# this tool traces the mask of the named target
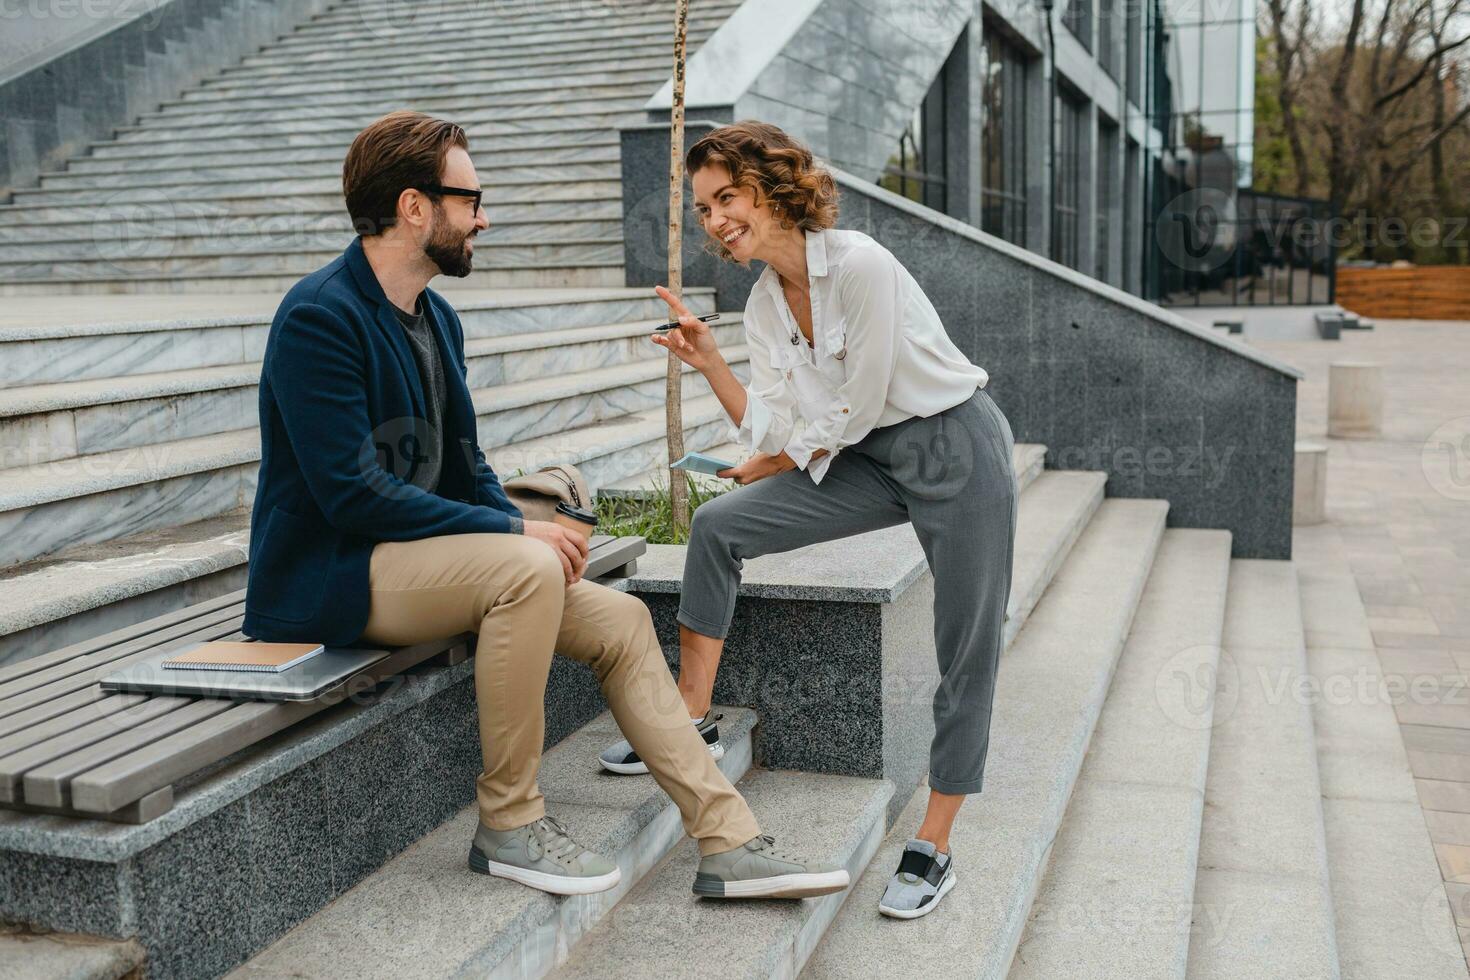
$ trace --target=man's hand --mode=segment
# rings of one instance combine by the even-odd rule
[[[758,453],[738,466],[716,472],[718,477],[732,479],[743,485],[795,468],[795,464],[784,451],[776,455]]]
[[[582,536],[553,522],[526,520],[523,524],[523,535],[545,541],[560,558],[566,577],[567,586],[571,586],[581,579],[587,565],[588,545]]]

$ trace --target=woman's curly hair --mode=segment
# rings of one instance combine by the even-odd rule
[[[711,131],[692,145],[686,155],[686,172],[691,175],[708,165],[725,165],[733,184],[754,190],[756,205],[767,201],[782,228],[798,227],[808,232],[834,227],[838,214],[838,189],[831,172],[816,164],[811,150],[776,126],[754,120],[743,120]],[[733,261],[731,253],[717,237],[707,235],[704,250],[726,261]]]

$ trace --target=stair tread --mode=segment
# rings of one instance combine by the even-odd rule
[[[1393,689],[1379,660],[1358,585],[1334,527],[1298,527],[1293,534],[1293,562],[1297,567],[1309,670],[1324,695],[1312,705],[1338,953],[1345,977],[1414,977],[1423,980],[1466,980],[1467,971],[1462,948],[1391,697],[1378,695]],[[1332,695],[1347,689],[1356,693],[1352,698]]]
[[[671,802],[650,776],[610,776],[600,771],[595,756],[620,735],[611,714],[606,712],[544,754],[539,780],[549,814],[563,821],[581,844],[617,860],[624,878],[613,891],[583,898],[558,898],[504,879],[474,874],[464,866],[478,820],[478,805],[469,805],[228,975],[234,977],[295,975],[448,976],[466,972],[481,976],[507,964],[524,941],[531,955],[550,956],[557,945],[564,947],[635,884],[683,832]],[[734,781],[748,770],[754,711],[725,707],[719,730],[727,751],[719,766]],[[557,921],[575,931],[554,944],[541,941]],[[639,848],[634,839],[651,827],[659,842]],[[395,929],[378,927],[385,908],[394,908]]]
[[[642,359],[619,365],[601,367],[475,389],[471,393],[476,412],[480,415],[538,404],[555,399],[563,399],[666,377],[667,355],[654,350]],[[749,348],[741,344],[725,347],[721,354],[732,366],[748,362]],[[681,375],[687,380],[698,374],[693,367],[681,364]]]
[[[799,970],[827,923],[847,896],[845,892],[806,900],[733,902],[695,897],[691,888],[698,857],[694,841],[684,841],[573,948],[566,962],[550,975],[561,980],[573,978],[728,976],[792,976]],[[885,806],[892,793],[891,783],[829,774],[753,771],[738,785],[765,832],[796,853],[845,867],[854,880],[862,871],[882,834]]]
[[[99,544],[78,546],[0,571],[0,586],[7,599],[0,611],[0,637],[246,563],[248,555],[249,511],[243,510],[160,531],[150,531]]]
[[[881,922],[876,906],[906,841],[920,822],[927,796],[921,787],[894,826],[806,969],[812,977],[931,976],[1004,976],[1022,931],[1050,842],[1054,839],[1163,529],[1167,502],[1116,498],[1103,501],[1035,610],[1000,662],[992,714],[984,791],[970,798],[950,837],[959,881],[940,913],[903,924],[902,943],[894,943],[893,923]],[[952,939],[965,936],[962,948]]]
[[[1199,679],[1213,676],[1219,650],[1229,572],[1231,535],[1224,530],[1166,529],[1051,854],[1008,980],[1031,980],[1083,972],[1093,977],[1182,977],[1189,947],[1189,920],[1183,913],[1192,905],[1209,746],[1213,690]],[[1063,915],[1061,909],[1161,910],[1145,929],[1120,929],[1114,917]],[[1193,681],[1159,684],[1160,679]]]
[[[1311,704],[1292,693],[1307,674],[1300,597],[1295,568],[1290,561],[1235,559],[1231,564],[1222,646],[1222,679],[1214,716],[1194,900],[1198,915],[1189,951],[1188,978],[1203,978],[1271,975],[1337,978],[1339,969]]]

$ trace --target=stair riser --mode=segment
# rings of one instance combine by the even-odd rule
[[[522,112],[549,107],[559,111],[571,106],[573,111],[597,111],[609,102],[641,102],[653,94],[661,83],[651,76],[647,81],[609,86],[591,86],[577,90],[575,99],[568,99],[566,90],[534,90],[499,93],[486,86],[466,87],[467,91],[419,90],[418,95],[368,94],[354,101],[338,100],[319,103],[314,100],[285,97],[277,101],[263,100],[238,107],[178,106],[166,112],[142,114],[135,125],[149,129],[175,129],[219,124],[308,120],[324,116],[363,118],[369,122],[410,102],[419,110],[430,113],[452,114],[471,104],[481,111]]]
[[[476,356],[467,351],[468,382],[471,388],[484,388],[577,372],[632,363],[661,353],[648,338],[652,330],[631,337],[574,344],[542,346],[534,349]],[[713,332],[716,340],[723,348],[743,343],[743,326],[735,323],[717,327]]]
[[[334,260],[348,243],[347,239],[318,251],[280,252],[218,256],[167,256],[156,258],[104,258],[50,262],[0,262],[0,279],[125,279],[141,277],[222,277],[306,274]],[[475,260],[484,271],[518,268],[540,268],[561,269],[597,265],[618,266],[620,278],[623,253],[621,241],[556,245],[482,245],[476,248]]]
[[[114,403],[0,419],[0,469],[73,458],[82,455],[149,446],[175,440],[256,427],[258,420],[257,386],[252,384],[229,388]]]
[[[350,228],[299,227],[252,232],[245,230],[254,222],[234,220],[214,234],[191,233],[168,221],[151,225],[113,226],[124,236],[69,241],[0,243],[0,266],[22,263],[166,259],[173,256],[220,257],[276,251],[287,254],[314,251],[341,252],[355,236]],[[573,220],[542,223],[499,226],[494,225],[475,240],[476,262],[481,262],[486,249],[537,247],[538,242],[550,239],[559,242],[605,242],[621,236],[621,221]],[[341,219],[333,219],[332,225],[346,224]]]
[[[371,114],[325,116],[316,120],[257,120],[253,122],[175,127],[117,127],[117,142],[135,145],[157,146],[167,141],[208,141],[218,138],[259,136],[312,135],[316,143],[336,141],[346,149],[355,135],[377,117]],[[544,105],[506,107],[489,113],[473,107],[455,115],[455,121],[468,129],[500,126],[503,132],[534,133],[583,125],[606,132],[646,120],[646,114],[632,105],[633,100],[622,99],[563,111],[551,111],[563,108]]]
[[[665,403],[666,381],[660,377],[591,393],[580,393],[566,397],[498,411],[482,411],[478,416],[478,431],[491,434],[484,445],[497,446],[531,439],[620,417],[632,413],[661,409]],[[698,372],[686,371],[682,379],[681,391],[686,399],[707,394],[710,388]]]
[[[572,462],[580,468],[594,495],[601,485],[629,477],[666,463],[667,455],[664,438],[658,438],[627,446],[609,443],[585,449],[552,448],[532,454],[512,448],[497,450],[487,449],[490,465],[500,474],[510,474],[520,469],[528,473],[557,462]],[[728,438],[730,427],[727,419],[686,426],[685,431],[686,450],[694,450],[720,444]],[[482,425],[479,432],[482,447],[495,445],[487,440],[495,435]]]
[[[138,333],[97,335],[27,340],[0,345],[0,389],[25,385],[97,379],[156,372],[258,361],[262,355],[269,323],[251,325],[169,329]]]
[[[254,381],[191,393],[126,400],[0,419],[0,470],[256,427],[258,423],[258,385]],[[663,406],[666,384],[661,374],[655,378],[504,409],[480,408],[480,424],[493,434],[497,446]],[[535,373],[524,367],[525,380],[651,360],[646,338],[639,338],[607,360],[595,361],[585,355],[562,369],[550,369]],[[488,387],[506,382],[480,380],[486,375],[501,373],[504,355],[468,359],[472,387]],[[693,370],[685,372],[682,391],[687,399],[709,393],[707,383]],[[557,347],[523,353],[522,364],[575,359],[557,356]],[[738,377],[747,374],[744,363],[734,363]],[[578,345],[590,349],[599,345]]]
[[[367,73],[355,78],[324,78],[311,82],[286,82],[271,88],[272,95],[281,98],[308,98],[322,105],[350,100],[354,93],[361,98],[399,98],[409,102],[429,91],[447,95],[447,87],[478,92],[493,91],[497,94],[516,91],[534,91],[554,84],[564,89],[569,86],[643,83],[655,76],[655,88],[668,73],[670,58],[661,54],[619,60],[614,69],[605,62],[591,62],[582,67],[569,66],[553,84],[525,67],[449,72],[441,71],[389,77]],[[246,84],[214,85],[185,93],[181,99],[163,103],[166,109],[185,106],[200,109],[209,107],[240,108],[263,102],[261,80],[255,79]]]
[[[336,218],[349,227],[345,203],[339,189],[327,194],[281,196],[260,194],[246,197],[163,201],[157,193],[137,204],[110,204],[111,196],[100,198],[99,203],[115,207],[115,216],[105,231],[98,221],[98,204],[24,205],[0,206],[0,232],[8,235],[45,234],[47,225],[83,224],[90,228],[84,234],[94,239],[130,235],[133,228],[148,228],[152,222],[210,219],[215,222],[204,226],[207,233],[229,233],[235,229],[234,222],[243,222],[243,228],[288,228]],[[610,220],[621,214],[621,188],[616,185],[610,195],[606,182],[558,185],[515,185],[491,189],[485,205],[492,222],[546,220],[561,214]],[[62,240],[76,236],[76,229],[62,226],[53,232]],[[92,199],[98,195],[76,195]]]
[[[485,4],[473,3],[437,3],[430,6],[370,7],[347,8],[328,12],[296,27],[286,38],[293,40],[331,40],[353,31],[366,31],[377,37],[411,36],[424,31],[455,31],[467,20],[485,16]],[[498,2],[493,6],[496,22],[508,30],[528,31],[551,25],[575,26],[579,24],[594,24],[607,27],[639,22],[647,19],[653,4],[607,3],[595,0],[577,3],[561,0],[551,4],[509,4]],[[701,12],[732,8],[734,3],[705,4]]]
[[[248,463],[132,486],[0,513],[0,570],[76,545],[105,542],[131,534],[180,525],[231,511],[253,502],[258,463]],[[166,447],[150,447],[138,452],[166,453]]]
[[[305,268],[294,274],[250,276],[222,275],[218,277],[198,275],[182,279],[174,277],[122,277],[83,281],[56,282],[50,279],[32,282],[0,282],[0,296],[71,295],[234,294],[284,293],[312,269]],[[466,288],[483,289],[518,288],[589,288],[620,287],[624,285],[624,271],[620,265],[599,267],[528,269],[502,269],[476,273],[466,281]]]
[[[324,167],[341,167],[346,149],[332,144],[292,149],[275,147],[264,151],[258,146],[241,151],[199,152],[131,158],[101,157],[82,157],[69,162],[65,176],[78,176],[95,174],[149,176],[167,173],[180,182],[197,182],[203,175],[215,180],[223,176],[217,171],[243,168],[269,167],[300,176],[318,175]],[[556,145],[499,150],[482,148],[472,143],[472,156],[477,166],[488,171],[509,167],[527,167],[569,163],[617,163],[620,159],[618,143],[603,135],[599,142],[582,141]],[[49,175],[46,179],[56,179],[57,175]],[[195,146],[195,150],[208,148]]]
[[[417,33],[386,31],[380,36],[369,32],[357,38],[324,45],[316,38],[293,44],[289,38],[239,62],[242,67],[272,66],[290,64],[343,64],[379,57],[394,63],[418,57],[429,59],[459,56],[472,44],[475,55],[488,61],[501,53],[544,51],[551,47],[595,46],[633,51],[640,47],[654,48],[665,42],[672,26],[670,18],[661,16],[642,22],[615,26],[597,25],[576,29],[509,31],[497,23],[479,24]],[[690,15],[687,26],[691,36],[709,34],[728,17],[724,12],[713,15]]]
[[[298,52],[351,51],[384,46],[451,46],[461,50],[476,41],[475,50],[528,46],[544,43],[601,37],[610,42],[639,37],[659,28],[668,31],[669,19],[650,7],[613,17],[563,16],[551,13],[544,17],[485,17],[482,9],[478,17],[471,13],[457,17],[434,13],[405,20],[400,18],[351,20],[313,31],[308,26],[286,35],[259,55],[285,57]],[[697,14],[702,25],[723,17],[702,9]]]
[[[267,154],[276,160],[281,154],[300,153],[326,154],[341,160],[350,144],[351,135],[329,133],[288,133],[255,137],[216,138],[203,145],[194,140],[106,141],[93,144],[89,156],[72,160],[73,165],[86,161],[149,161],[157,157],[176,157],[185,160],[201,155],[228,154],[234,160],[245,154]],[[577,145],[599,145],[615,141],[615,134],[595,129],[558,127],[531,132],[501,132],[484,122],[467,127],[467,135],[476,159],[486,154]]]
[[[200,91],[209,92],[214,90],[256,92],[262,87],[275,84],[290,85],[311,80],[332,83],[342,81],[378,82],[440,76],[445,72],[442,68],[426,73],[422,59],[398,60],[391,62],[360,59],[357,63],[345,62],[336,65],[304,64],[293,67],[279,64],[266,66],[227,66],[213,77],[202,80]],[[457,77],[466,78],[507,73],[520,77],[565,70],[570,74],[602,70],[610,64],[607,47],[578,42],[570,45],[549,46],[543,51],[507,52],[496,58],[492,67],[467,70]],[[621,50],[617,64],[631,67],[671,63],[668,50],[640,44]]]
[[[206,196],[219,192],[228,195],[267,185],[279,186],[281,193],[323,193],[343,187],[340,168],[324,162],[315,164],[284,164],[256,167],[234,167],[179,172],[54,174],[42,178],[41,192],[70,191],[86,192],[159,188],[151,192],[164,198]],[[523,166],[491,167],[480,166],[478,173],[485,188],[493,188],[502,184],[617,179],[618,165],[615,158],[585,162],[548,162]]]
[[[95,379],[181,369],[254,362],[262,359],[270,323],[209,327],[172,326],[142,332],[34,339],[0,345],[0,387]],[[650,292],[648,300],[632,298],[491,308],[461,308],[457,310],[467,342],[485,338],[659,319],[668,313],[666,305]],[[487,357],[488,371],[506,370],[512,374],[533,370],[545,355],[534,352],[503,354],[507,367],[499,368]],[[686,304],[700,316],[713,310],[713,297],[704,292],[688,295]],[[551,349],[559,360],[563,356],[553,340]]]
[[[355,104],[364,98],[396,98],[401,101],[412,101],[432,93],[436,96],[505,96],[510,93],[532,93],[551,87],[598,87],[605,85],[661,85],[669,73],[669,58],[645,56],[618,62],[616,67],[589,65],[582,71],[571,71],[553,81],[524,69],[499,69],[459,72],[425,72],[400,78],[340,78],[272,85],[267,98],[261,84],[198,88],[164,104],[157,115],[184,110],[222,109],[227,110],[268,108],[271,97],[278,101],[289,97],[293,106],[333,106],[337,104]]]

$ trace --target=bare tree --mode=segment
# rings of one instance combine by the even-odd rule
[[[676,0],[673,89],[672,97],[669,184],[668,265],[667,287],[673,295],[682,299],[683,152],[685,111],[685,76],[688,0]],[[682,361],[670,350],[667,355],[666,394],[666,439],[669,467],[668,471],[673,526],[681,532],[686,531],[690,524],[687,483],[682,472],[672,468],[672,464],[684,455],[682,411]]]

